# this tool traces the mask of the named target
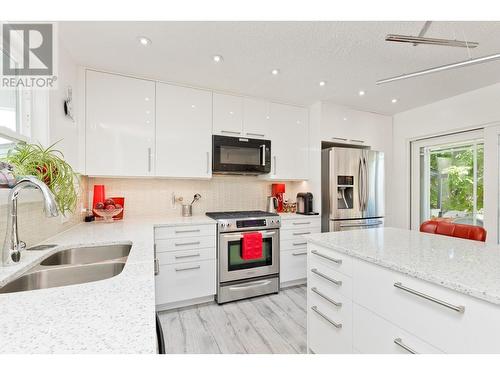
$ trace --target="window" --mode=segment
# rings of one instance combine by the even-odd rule
[[[28,141],[30,137],[31,92],[29,90],[13,89],[0,89],[0,156],[5,154],[17,141]],[[3,51],[1,51],[0,58],[3,58]]]
[[[457,223],[484,226],[484,143],[481,132],[465,132],[460,134],[433,138],[412,142],[412,228],[417,229],[422,222],[431,219],[443,220]]]

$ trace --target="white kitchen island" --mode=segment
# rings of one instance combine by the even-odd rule
[[[309,353],[500,353],[500,248],[479,242],[465,240],[395,228],[379,228],[344,232],[321,233],[307,236],[308,246],[307,328]]]

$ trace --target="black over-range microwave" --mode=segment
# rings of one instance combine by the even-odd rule
[[[213,173],[238,174],[265,174],[271,172],[271,141],[269,140],[213,135],[212,144],[213,147],[212,168]]]

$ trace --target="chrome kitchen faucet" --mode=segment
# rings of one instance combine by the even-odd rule
[[[59,213],[55,199],[53,194],[45,183],[33,176],[27,176],[20,179],[10,191],[8,199],[8,206],[7,229],[2,254],[2,265],[6,266],[7,265],[19,262],[21,255],[20,251],[26,247],[25,243],[19,240],[17,220],[17,200],[19,192],[26,188],[33,188],[38,189],[41,191],[44,198],[44,210],[47,217],[53,217],[58,216]]]

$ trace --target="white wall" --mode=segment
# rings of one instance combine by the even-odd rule
[[[74,169],[79,170],[79,156],[78,121],[80,121],[77,110],[79,90],[77,90],[78,74],[77,65],[63,46],[59,43],[58,52],[58,84],[57,89],[49,91],[49,125],[48,143],[51,144],[60,141],[57,145],[56,148],[63,152],[65,160],[72,165]],[[70,86],[72,88],[73,102],[73,107],[75,114],[75,121],[72,121],[69,117],[65,116],[63,104],[67,96],[67,91]]]
[[[388,225],[405,228],[410,228],[410,208],[409,180],[410,174],[409,151],[409,141],[430,136],[483,127],[488,128],[485,139],[493,135],[492,128],[500,123],[500,83],[490,86],[449,98],[421,107],[394,115],[393,138],[393,145],[394,161],[392,171],[393,179],[388,185],[390,194],[389,209],[392,213],[392,218]],[[485,222],[492,224],[496,221],[497,212],[496,193],[491,193],[497,184],[495,167],[489,168],[485,167]],[[496,165],[495,153],[487,152],[485,144],[485,163],[489,161]],[[495,224],[491,227],[496,231]],[[486,190],[490,186],[489,193]],[[493,206],[493,210],[487,209]]]

